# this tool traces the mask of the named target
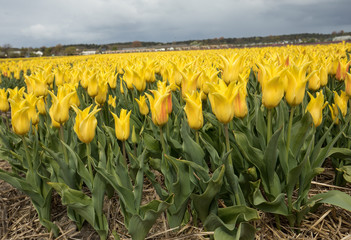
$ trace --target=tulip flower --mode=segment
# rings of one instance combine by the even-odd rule
[[[139,110],[142,115],[147,115],[149,113],[149,109],[147,104],[146,101],[146,97],[144,96],[140,96],[140,99],[135,99],[139,107]]]
[[[310,78],[308,82],[309,82],[308,85],[308,89],[314,91],[316,91],[320,89],[321,84],[321,80],[318,74],[316,73],[318,72],[314,72]]]
[[[147,96],[149,100],[153,123],[158,126],[162,126],[167,123],[169,115],[168,110],[168,101],[169,97],[172,93],[169,91],[165,93],[161,93],[158,91],[154,90],[150,92],[152,92],[154,96],[151,95],[146,93]]]
[[[324,96],[322,91],[316,93],[316,98],[312,97],[314,96],[308,92],[308,94],[310,97],[310,101],[307,106],[306,108],[306,112],[307,111],[311,114],[315,127],[317,127],[322,123],[322,119],[323,115],[322,116],[322,111],[328,103],[324,103]]]
[[[121,109],[120,116],[119,118],[116,114],[115,115],[112,111],[111,114],[113,115],[115,122],[115,132],[117,139],[121,141],[125,141],[129,138],[130,132],[130,118],[131,112],[130,110],[127,114],[127,110],[123,109]]]
[[[6,89],[0,89],[0,111],[3,112],[7,112],[9,109],[9,104],[7,95],[8,95],[7,91],[4,90]]]
[[[46,114],[46,110],[45,106],[46,106],[44,99],[42,97],[38,99],[36,106],[40,115],[41,113],[42,115]]]
[[[238,89],[235,84],[235,82],[231,82],[228,87],[223,80],[219,80],[218,84],[212,84],[211,87],[212,88],[210,91],[209,98],[213,112],[219,121],[225,124],[230,122],[233,119],[234,115],[234,100],[236,96],[238,93]]]
[[[9,95],[9,99],[11,99],[15,101],[15,102],[19,102],[23,100],[23,96],[25,89],[23,86],[20,90],[17,86],[13,89],[8,89]]]
[[[102,106],[106,101],[107,96],[108,88],[107,82],[101,79],[98,84],[98,93],[95,97],[95,101],[98,105]]]
[[[139,92],[143,92],[145,90],[146,86],[146,82],[144,76],[144,70],[142,69],[137,70],[139,71],[133,70],[132,69],[133,73],[133,85]]]
[[[29,108],[28,110],[28,114],[29,120],[33,123],[31,124],[36,125],[39,121],[39,114],[36,109],[36,106],[38,99],[34,94],[34,93],[30,94],[25,94],[25,99],[24,104],[25,102],[24,106],[26,106]]]
[[[273,65],[268,65],[264,66],[260,64],[258,64],[260,68],[259,71],[259,82],[261,83],[262,91],[262,103],[266,108],[270,109],[276,107],[280,102],[284,95],[285,89],[285,84],[283,80],[283,77],[281,76],[285,70],[282,70]]]
[[[195,130],[202,128],[203,124],[202,102],[201,98],[202,92],[200,93],[196,91],[191,94],[186,94],[185,97],[186,104],[184,108],[185,112],[187,116],[188,123],[190,127],[191,128]]]
[[[28,133],[30,129],[30,120],[28,115],[29,107],[22,107],[22,108],[15,112],[12,117],[11,120],[13,130],[16,134],[20,135],[24,135]]]
[[[75,120],[74,129],[77,135],[80,140],[81,141],[88,144],[92,141],[95,135],[95,130],[97,125],[97,121],[94,115],[102,109],[97,109],[97,104],[95,107],[89,114],[89,112],[92,105],[89,106],[82,111],[75,106],[72,106],[77,115]]]
[[[96,74],[93,75],[88,79],[87,92],[90,97],[94,97],[98,95],[99,89],[99,82],[98,78]]]
[[[197,90],[197,82],[199,77],[202,73],[203,72],[198,72],[196,73],[192,71],[190,71],[186,74],[185,75],[182,71],[181,73],[183,76],[181,84],[182,92],[182,97],[184,98],[186,93],[192,93],[192,92]]]
[[[59,93],[63,91],[62,86],[58,91],[58,96],[54,95],[50,90],[49,93],[52,98],[52,104],[49,110],[49,113],[52,120],[52,122],[55,127],[59,127],[59,126],[64,124],[69,118],[69,112],[70,104],[69,104],[71,96],[73,96],[75,92],[72,92],[64,96],[61,95],[64,95]]]
[[[222,73],[222,78],[225,82],[227,84],[238,81],[239,73],[241,73],[243,69],[243,65],[244,59],[243,55],[235,54],[228,57],[222,56],[224,55],[219,55],[223,62],[223,64],[221,67],[223,72]]]
[[[302,103],[303,99],[305,95],[306,84],[309,78],[312,75],[309,75],[309,77],[306,77],[306,70],[309,64],[310,63],[307,63],[299,67],[295,65],[288,69],[286,73],[288,81],[288,86],[286,89],[285,98],[287,102],[290,106],[296,106]]]
[[[247,93],[246,88],[246,84],[244,85],[240,85],[242,86],[238,87],[238,93],[234,99],[234,116],[238,118],[243,118],[247,115],[248,111],[248,109],[246,99]]]
[[[116,73],[112,72],[112,73],[108,75],[108,80],[107,80],[109,85],[111,89],[115,89],[117,86],[117,74],[119,73]]]
[[[344,91],[341,91],[340,95],[335,91],[333,91],[335,95],[334,96],[334,102],[339,108],[341,112],[343,117],[345,117],[347,113],[347,106],[349,98]]]
[[[346,76],[346,74],[349,70],[349,66],[350,68],[351,61],[350,61],[346,63],[339,61],[336,72],[335,78],[340,81],[341,81],[345,80]]]
[[[125,72],[123,76],[123,79],[126,83],[127,84],[127,88],[132,90],[133,88],[133,82],[134,74],[133,70],[128,67],[124,68]]]
[[[345,81],[345,91],[348,97],[350,98],[351,96],[351,74],[347,72],[346,74]]]

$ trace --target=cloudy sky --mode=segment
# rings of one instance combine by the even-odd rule
[[[0,0],[0,45],[9,44],[15,47],[29,47],[54,46],[58,44],[96,43],[98,44],[139,40],[144,41],[170,42],[174,41],[204,39],[219,37],[238,37],[261,36],[297,33],[329,33],[342,30],[346,32],[351,31],[351,0]]]

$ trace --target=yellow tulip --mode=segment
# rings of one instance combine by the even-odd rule
[[[140,92],[144,91],[146,87],[146,82],[144,76],[143,69],[139,69],[139,71],[133,70],[133,86]]]
[[[7,112],[9,109],[9,104],[7,95],[8,95],[7,91],[4,90],[6,89],[0,89],[0,111],[3,112]]]
[[[19,102],[23,100],[23,96],[25,89],[23,86],[20,90],[17,86],[13,89],[8,89],[9,95],[9,99],[11,99],[15,101],[15,102]]]
[[[268,65],[264,66],[260,64],[258,64],[260,68],[259,71],[259,82],[261,83],[262,91],[262,103],[266,108],[270,109],[276,107],[280,102],[284,95],[285,89],[285,84],[282,75],[285,70],[282,70],[273,65]]]
[[[321,80],[317,73],[318,72],[314,72],[308,82],[309,82],[308,85],[308,89],[314,91],[318,91],[316,90],[320,89],[321,84]]]
[[[59,127],[59,126],[64,124],[69,118],[69,112],[70,104],[69,104],[71,96],[73,96],[75,92],[72,92],[64,96],[61,95],[64,95],[59,93],[63,91],[63,88],[59,88],[57,96],[53,94],[50,90],[49,93],[52,98],[52,104],[49,110],[49,113],[52,120],[52,122],[55,127]]]
[[[33,123],[31,124],[36,125],[39,121],[39,114],[36,109],[36,106],[38,99],[34,94],[35,93],[30,93],[32,94],[25,94],[25,98],[24,105],[25,106],[29,108],[28,110],[28,114],[29,120]]]
[[[150,95],[151,94],[146,94],[149,100],[153,123],[158,126],[162,126],[167,123],[168,119],[168,99],[171,94],[171,92],[167,92],[162,94],[158,91],[154,90],[150,92],[152,92],[154,96]]]
[[[36,106],[40,115],[41,113],[42,115],[46,114],[46,110],[45,106],[46,106],[44,99],[42,97],[38,99]]]
[[[108,75],[108,83],[111,89],[115,89],[117,86],[117,74],[119,73],[116,73],[112,72],[112,73]]]
[[[29,132],[30,128],[30,120],[28,115],[29,107],[23,107],[14,113],[11,119],[12,127],[14,132],[19,135],[24,135]]]
[[[149,113],[149,109],[147,104],[146,101],[146,97],[144,96],[140,96],[140,101],[139,99],[135,99],[138,104],[140,113],[143,115],[147,115]]]
[[[116,108],[116,96],[114,97],[111,96],[113,95],[109,95],[108,102],[108,103],[112,108]]]
[[[211,105],[212,110],[215,115],[219,121],[225,124],[230,122],[233,119],[234,115],[234,100],[238,93],[238,89],[235,84],[235,82],[231,82],[228,87],[223,80],[218,80],[220,81],[216,84],[212,84],[211,87],[212,88],[210,91],[209,98]]]
[[[97,125],[97,121],[94,115],[102,109],[97,109],[97,104],[95,107],[89,114],[89,112],[92,105],[90,105],[90,106],[84,109],[83,111],[74,106],[72,106],[77,115],[75,121],[74,130],[80,140],[81,141],[85,143],[90,143],[93,139],[95,136],[95,130]]]
[[[334,96],[334,102],[339,108],[341,112],[343,117],[345,117],[347,113],[347,106],[349,98],[344,91],[341,91],[340,95],[335,91],[333,91],[335,95]]]
[[[94,97],[98,95],[99,87],[99,83],[98,78],[96,74],[93,75],[88,79],[87,92],[90,97]]]
[[[291,67],[287,70],[288,87],[286,89],[285,98],[287,102],[290,106],[296,106],[302,103],[303,99],[305,95],[306,84],[308,80],[308,77],[306,77],[306,70],[308,66],[309,63],[304,64],[304,65],[299,67],[295,65]]]
[[[222,73],[222,78],[225,82],[227,84],[238,81],[239,74],[242,72],[243,67],[243,63],[244,59],[243,55],[239,54],[235,54],[228,57],[222,56],[224,55],[219,55],[223,62],[223,64],[221,67],[223,72]]]
[[[322,123],[322,119],[323,115],[322,116],[322,111],[325,107],[327,105],[327,101],[325,104],[324,101],[324,96],[322,91],[316,93],[316,98],[312,97],[314,96],[308,92],[308,93],[310,97],[310,101],[307,106],[306,108],[306,112],[307,111],[311,114],[315,127],[317,127]]]
[[[98,93],[95,97],[95,101],[98,105],[102,106],[106,101],[108,89],[107,81],[106,83],[104,80],[100,80],[98,84]]]
[[[203,72],[198,72],[196,73],[192,71],[190,71],[186,74],[185,75],[182,71],[181,73],[183,76],[181,84],[182,93],[182,97],[184,98],[186,93],[191,93],[197,89],[197,82],[199,77],[202,73]]]
[[[127,84],[127,88],[132,90],[133,88],[133,82],[134,74],[133,70],[128,67],[124,68],[125,72],[123,76],[123,79],[126,83]]]
[[[190,127],[191,128],[195,130],[202,128],[203,124],[202,104],[201,95],[203,94],[196,91],[191,94],[186,94],[185,97],[186,104],[184,108],[185,112],[187,116],[188,123]]]
[[[115,115],[112,111],[111,114],[113,115],[115,122],[115,132],[117,139],[121,141],[125,141],[129,138],[130,132],[130,118],[131,112],[130,110],[127,114],[127,110],[123,109],[121,109],[120,116],[119,118],[116,114]]]

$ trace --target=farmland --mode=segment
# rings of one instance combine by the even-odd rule
[[[186,226],[198,228],[204,237],[212,236],[216,239],[239,239],[241,235],[253,240],[261,230],[256,225],[264,215],[272,222],[273,232],[285,230],[294,234],[305,229],[305,219],[319,213],[318,207],[332,205],[345,212],[351,211],[350,183],[351,179],[351,117],[350,112],[351,82],[350,65],[351,43],[321,45],[141,53],[0,60],[0,110],[2,114],[0,145],[0,158],[10,166],[0,170],[0,178],[28,196],[42,226],[55,238],[63,235],[62,229],[51,219],[55,201],[66,208],[64,215],[72,221],[78,231],[88,225],[102,239],[114,239],[130,237],[137,240],[148,237],[162,218],[167,229],[179,230]],[[110,218],[119,213],[124,230],[118,229]],[[112,199],[119,206],[113,214],[105,209]],[[315,193],[315,186],[325,185],[325,172],[328,172],[328,188]],[[333,238],[322,231],[321,237]]]

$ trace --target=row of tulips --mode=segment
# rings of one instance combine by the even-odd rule
[[[0,177],[30,196],[42,224],[58,236],[59,230],[50,217],[52,192],[56,190],[67,209],[67,213],[80,230],[85,220],[96,230],[102,240],[112,234],[118,237],[108,226],[108,217],[103,210],[104,198],[118,194],[125,225],[133,239],[144,239],[160,214],[166,212],[170,228],[186,224],[192,216],[195,225],[199,219],[206,230],[213,230],[215,239],[239,239],[242,235],[253,239],[255,230],[249,222],[258,218],[258,209],[275,215],[278,229],[282,217],[287,218],[292,227],[300,224],[305,215],[324,202],[351,210],[351,196],[336,190],[312,196],[308,195],[312,179],[323,171],[323,164],[327,158],[331,159],[336,170],[336,184],[343,184],[350,179],[350,121],[348,103],[350,95],[349,44],[343,43],[338,45],[235,50],[160,54],[109,55],[101,57],[60,58],[0,63],[2,85],[10,87],[12,82],[25,82],[25,87],[0,89],[0,110],[5,113],[11,108],[11,126],[5,118],[1,126],[1,146],[0,156],[12,165],[12,172],[0,171]],[[144,178],[151,182],[160,199],[142,204]],[[164,181],[157,180],[160,173]]]

